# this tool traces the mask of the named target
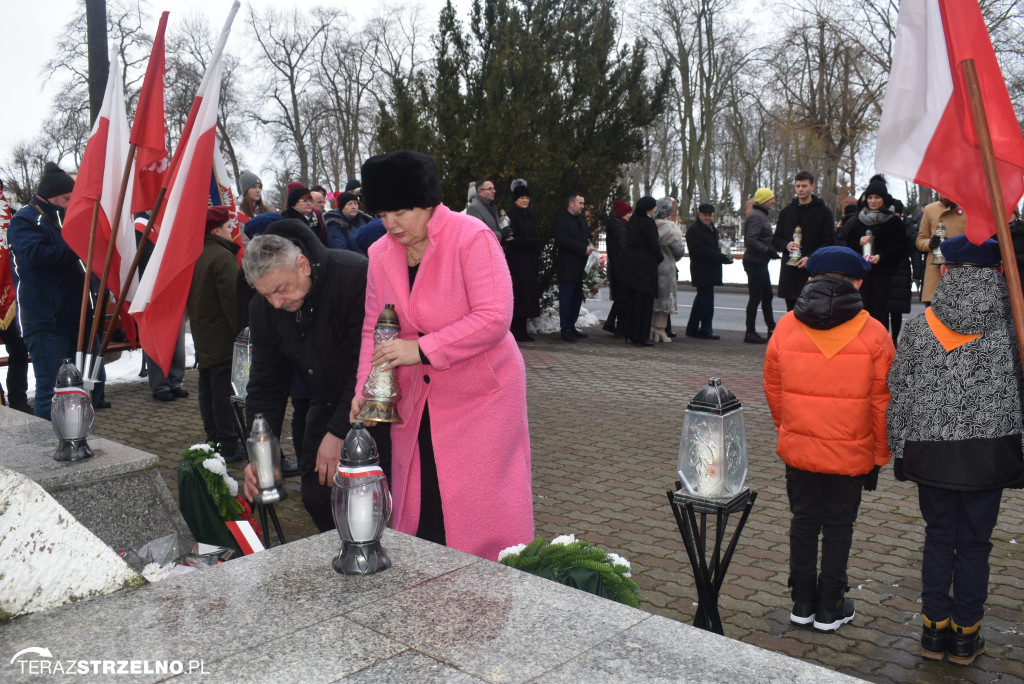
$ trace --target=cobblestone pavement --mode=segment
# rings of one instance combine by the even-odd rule
[[[666,496],[675,479],[676,457],[686,403],[713,376],[718,376],[743,402],[750,466],[747,485],[759,494],[722,588],[720,603],[725,635],[875,682],[1024,682],[1024,495],[1020,490],[1006,491],[993,540],[990,591],[983,628],[989,647],[971,668],[924,660],[919,656],[919,577],[923,529],[913,484],[895,482],[890,469],[883,470],[877,492],[864,492],[848,570],[857,617],[832,636],[790,624],[788,590],[788,514],[783,465],[774,453],[775,437],[762,388],[761,374],[764,346],[742,344],[742,332],[723,331],[720,342],[680,338],[654,348],[636,348],[593,327],[589,338],[570,345],[549,334],[521,347],[527,367],[537,533],[548,537],[569,532],[628,558],[645,597],[641,608],[689,624],[695,614],[696,594],[691,569]],[[96,433],[159,455],[167,484],[176,495],[176,470],[179,450],[204,439],[195,394],[196,371],[189,370],[185,379],[192,396],[166,404],[151,399],[145,382],[109,386],[107,394],[115,407],[98,413]],[[286,481],[290,499],[277,507],[287,539],[296,539],[316,533],[300,502],[297,478]],[[239,477],[242,468],[235,463],[230,470]]]

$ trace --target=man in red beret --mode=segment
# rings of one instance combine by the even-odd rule
[[[239,269],[236,256],[240,246],[231,240],[231,226],[228,208],[222,205],[208,208],[203,251],[196,263],[187,308],[199,372],[198,393],[199,405],[207,440],[219,445],[218,450],[228,463],[244,457],[230,402],[232,353],[238,325],[237,296],[237,278]]]

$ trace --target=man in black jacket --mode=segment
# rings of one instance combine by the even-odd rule
[[[557,274],[559,286],[559,305],[561,336],[563,341],[575,342],[577,338],[586,338],[585,334],[577,330],[575,326],[583,302],[583,283],[587,258],[594,249],[589,243],[590,230],[583,215],[584,197],[577,192],[569,193],[567,211],[557,218],[553,227],[554,239],[557,250]]]
[[[706,203],[698,206],[698,220],[693,222],[688,228],[685,236],[690,263],[691,281],[696,290],[686,331],[686,336],[715,340],[721,339],[713,332],[714,298],[714,286],[722,284],[722,265],[732,263],[733,259],[730,255],[722,253],[719,243],[719,234],[713,223],[714,206]]]
[[[247,392],[247,417],[250,428],[257,413],[263,413],[276,435],[280,435],[287,400],[295,371],[301,375],[313,396],[307,417],[302,452],[298,455],[303,503],[321,532],[334,527],[330,501],[330,485],[349,426],[349,406],[356,390],[355,381],[364,311],[368,259],[354,252],[325,249],[303,221],[282,219],[248,244],[243,262],[246,279],[261,294],[250,302],[249,313],[253,356]],[[246,468],[245,493],[250,500],[257,490],[255,475],[251,465]]]
[[[820,198],[814,195],[815,183],[814,175],[808,171],[799,171],[795,177],[794,184],[796,195],[791,204],[780,212],[772,242],[773,247],[784,254],[781,267],[777,296],[786,300],[787,310],[792,310],[799,295],[809,276],[806,270],[807,259],[817,248],[835,244],[835,221],[832,213]],[[802,256],[795,267],[788,264],[788,255],[800,248]],[[799,244],[793,239],[797,226],[801,229],[802,240]]]

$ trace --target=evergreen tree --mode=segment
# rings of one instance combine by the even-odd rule
[[[527,179],[542,238],[549,239],[554,218],[565,210],[568,191],[581,192],[600,218],[607,214],[619,181],[620,168],[638,159],[643,143],[642,131],[662,111],[668,75],[662,72],[653,84],[649,78],[644,45],[616,46],[617,21],[612,0],[475,0],[464,32],[450,1],[441,12],[433,62],[432,88],[403,91],[412,98],[404,103],[398,98],[383,108],[376,142],[383,151],[410,147],[433,155],[440,165],[445,202],[458,211],[464,207],[466,187],[471,180],[485,175],[493,178],[498,189],[497,202],[502,209],[511,206],[510,185],[515,178]],[[410,105],[418,114],[418,122],[411,125],[408,114]]]

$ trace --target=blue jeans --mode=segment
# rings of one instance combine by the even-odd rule
[[[577,319],[583,302],[582,281],[572,281],[566,282],[560,281],[558,285],[559,289],[559,309],[560,327],[562,334],[570,334],[574,332]]]
[[[714,313],[714,285],[709,285],[696,286],[696,294],[692,303],[691,310],[686,332],[689,336],[713,334],[712,321]]]
[[[57,374],[65,359],[74,360],[76,352],[76,332],[67,332],[44,331],[35,333],[24,337],[31,357],[36,383],[34,403],[34,416],[50,420],[51,415],[51,405]],[[101,370],[99,380],[92,392],[93,404],[103,397],[104,390],[105,370]]]

